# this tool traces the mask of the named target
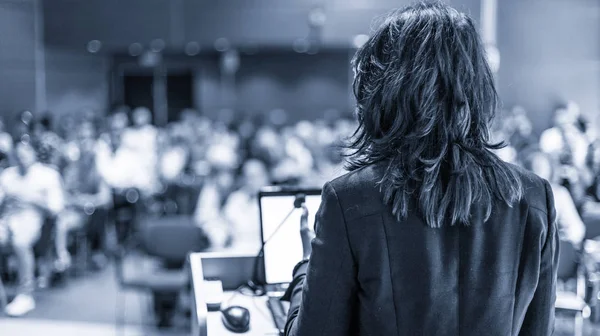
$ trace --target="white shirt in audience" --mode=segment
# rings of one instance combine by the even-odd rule
[[[38,205],[45,207],[54,214],[58,214],[65,206],[61,175],[54,169],[41,163],[34,163],[27,171],[24,175],[21,175],[18,167],[8,167],[0,173],[0,189],[2,192],[2,200],[6,201],[4,211],[1,218],[6,222],[13,232],[14,240],[20,240],[22,236],[36,235],[41,227],[45,219],[44,213],[39,209]],[[26,237],[22,237],[25,240],[31,240]]]
[[[565,136],[568,140],[572,151],[573,163],[576,167],[580,168],[585,166],[588,152],[589,144],[584,134],[581,133],[572,126],[564,126],[567,128],[563,131],[557,127],[550,128],[542,132],[539,143],[540,145],[540,149],[547,154],[556,155],[560,154],[568,144],[565,141]]]
[[[552,187],[557,215],[557,220],[562,239],[571,242],[576,245],[579,245],[584,239],[586,230],[585,226],[575,206],[572,198],[568,190],[564,187],[556,184],[552,184]]]
[[[148,173],[144,166],[139,163],[137,154],[131,147],[125,146],[121,146],[113,153],[109,144],[104,141],[99,141],[96,150],[96,164],[98,171],[109,186],[119,189],[132,188],[136,188],[142,191],[149,193],[155,189],[155,175]]]
[[[169,181],[174,181],[184,171],[189,155],[185,148],[178,146],[169,148],[160,156],[160,171],[162,178],[163,178]]]
[[[202,227],[210,242],[212,249],[221,249],[225,247],[231,235],[230,229],[226,222],[222,217],[220,212],[221,204],[221,197],[219,189],[215,183],[207,182],[203,187],[200,193],[196,206],[194,214],[194,222],[200,227]]]
[[[257,252],[260,248],[262,240],[261,236],[260,219],[260,211],[257,197],[251,197],[246,191],[239,190],[232,193],[228,198],[223,210],[223,214],[225,218],[231,226],[232,238],[232,248],[237,251],[252,252]]]

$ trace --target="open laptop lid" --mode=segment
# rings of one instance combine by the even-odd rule
[[[321,189],[286,188],[278,187],[267,187],[260,190],[258,199],[260,211],[261,235],[264,246],[262,274],[266,285],[286,284],[291,282],[293,269],[296,264],[302,260],[302,244],[300,236],[300,221],[302,210],[294,207],[297,197],[303,197],[309,212],[309,227],[314,230],[315,215],[320,206],[321,200]]]

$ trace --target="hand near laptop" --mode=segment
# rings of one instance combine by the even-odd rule
[[[308,218],[309,214],[306,205],[302,205],[302,212],[300,224],[300,233],[302,242],[303,250],[303,259],[308,259],[312,251],[311,243],[314,237],[315,237],[315,233],[309,228],[308,223]]]

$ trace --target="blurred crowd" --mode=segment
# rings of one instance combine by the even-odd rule
[[[509,145],[499,150],[497,154],[506,161],[525,167],[549,181],[553,190],[558,222],[562,238],[580,248],[584,238],[599,235],[600,233],[594,234],[595,228],[588,228],[585,218],[594,223],[600,215],[600,140],[595,127],[586,117],[575,102],[570,102],[555,109],[551,127],[543,131],[538,138],[533,133],[532,124],[524,108],[517,106],[499,118],[493,132],[493,138],[497,141],[504,140]]]
[[[127,245],[136,234],[136,220],[141,216],[188,216],[197,225],[203,228],[206,235],[206,249],[235,248],[257,253],[261,245],[257,193],[265,185],[287,185],[320,188],[324,182],[344,173],[341,140],[351,135],[356,126],[352,119],[337,118],[332,121],[301,121],[291,125],[284,125],[264,116],[244,117],[228,123],[211,120],[190,109],[182,111],[180,119],[163,127],[152,125],[152,111],[143,107],[134,108],[118,107],[106,118],[86,111],[54,120],[51,114],[37,116],[27,111],[21,113],[8,129],[0,122],[0,194],[3,206],[0,221],[0,244],[6,247],[0,257],[11,255],[15,261],[18,294],[5,309],[10,316],[22,316],[36,307],[32,292],[41,279],[40,263],[61,273],[72,267],[72,240],[85,240],[92,263],[102,268],[111,245]],[[10,273],[10,262],[0,269],[0,276]],[[52,227],[52,235],[44,234],[49,222]],[[40,241],[45,239],[49,248],[39,248]]]
[[[22,112],[9,128],[0,121],[0,278],[14,280],[18,294],[5,309],[10,316],[21,316],[35,308],[34,289],[48,281],[47,274],[65,272],[73,267],[78,243],[85,242],[86,257],[93,267],[102,268],[114,248],[134,243],[141,217],[183,216],[201,228],[206,238],[204,250],[234,249],[257,253],[261,243],[257,193],[265,185],[284,185],[320,188],[324,182],[344,173],[342,144],[358,126],[352,118],[332,118],[328,120],[302,121],[290,125],[265,115],[242,116],[229,122],[211,120],[190,109],[182,111],[180,119],[160,128],[152,124],[152,111],[143,107],[134,108],[120,107],[105,117],[86,111],[53,119],[51,113],[37,116],[28,111]],[[579,247],[591,231],[588,220],[600,219],[600,138],[574,102],[555,110],[552,127],[536,136],[526,111],[518,106],[500,116],[492,133],[493,140],[508,143],[496,153],[506,161],[522,166],[547,179],[552,185],[562,240]]]

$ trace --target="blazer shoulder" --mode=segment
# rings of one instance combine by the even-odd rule
[[[335,191],[346,220],[350,220],[378,213],[382,211],[385,207],[379,185],[379,182],[383,175],[383,171],[380,166],[374,165],[370,165],[345,174],[329,182],[329,186]]]
[[[548,181],[540,177],[534,173],[522,167],[512,164],[508,164],[510,169],[514,171],[520,180],[523,188],[523,197],[521,202],[525,202],[528,206],[542,211],[547,213],[548,200],[547,199],[547,188],[550,188]]]

